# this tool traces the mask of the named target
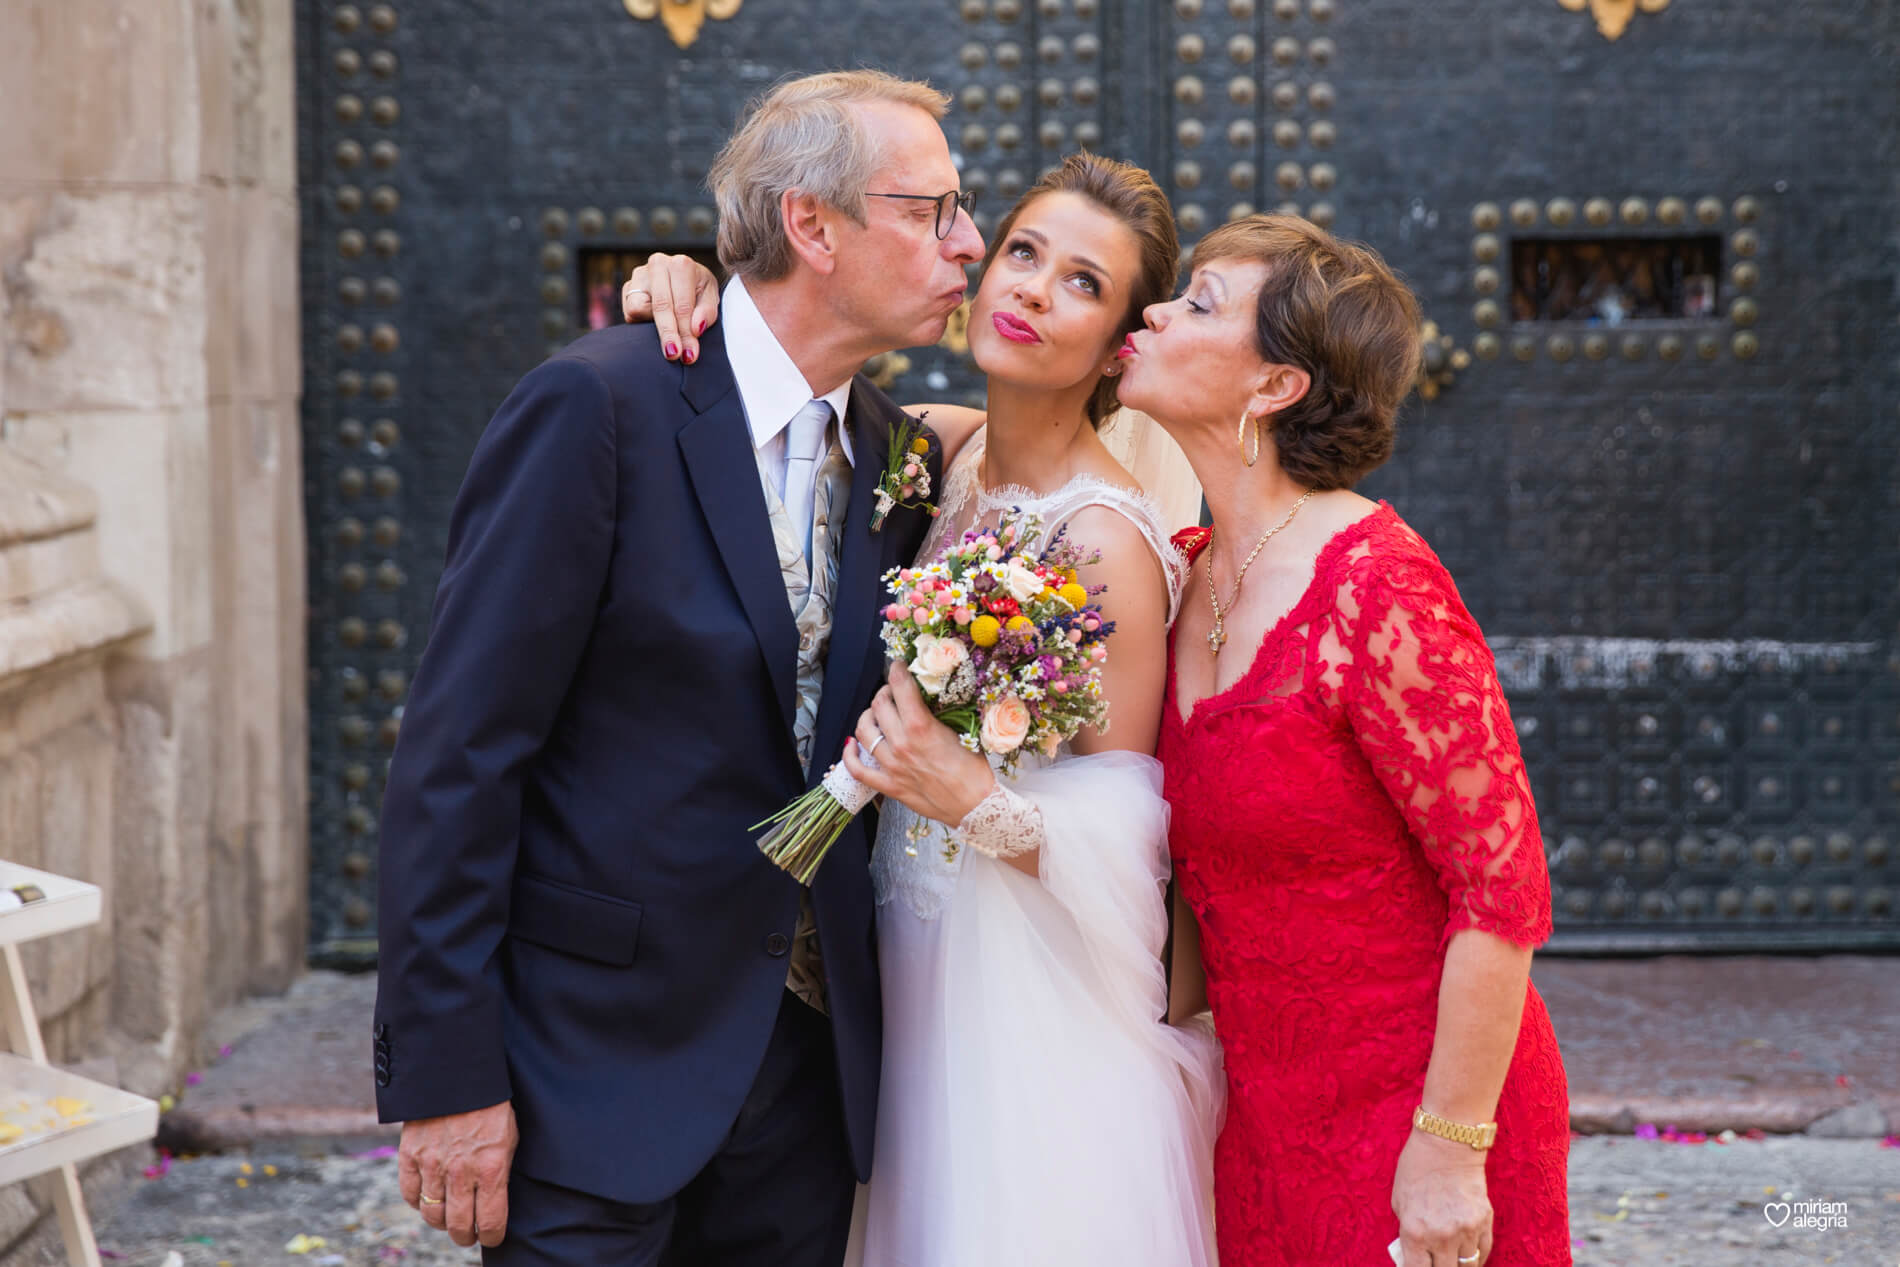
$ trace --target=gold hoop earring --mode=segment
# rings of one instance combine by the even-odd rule
[[[1237,440],[1246,466],[1250,468],[1256,464],[1258,457],[1260,444],[1261,420],[1244,411],[1240,419]],[[1252,444],[1248,443],[1250,430]]]

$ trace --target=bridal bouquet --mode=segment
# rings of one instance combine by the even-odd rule
[[[964,747],[996,758],[1007,773],[1026,750],[1054,756],[1060,744],[1086,726],[1105,728],[1108,702],[1102,697],[1101,675],[1112,627],[1078,578],[1077,568],[1097,562],[1059,529],[1044,543],[1040,516],[1011,512],[994,527],[975,527],[946,545],[931,563],[889,571],[883,579],[893,601],[884,609],[883,642],[892,657],[907,664],[937,719],[958,732]],[[847,823],[876,796],[839,763],[831,767],[820,784],[765,821],[759,848],[776,864],[807,885]],[[876,768],[868,751],[859,759]]]

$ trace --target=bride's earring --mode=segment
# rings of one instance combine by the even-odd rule
[[[1243,411],[1239,424],[1237,439],[1246,466],[1253,467],[1257,461],[1260,443],[1261,420],[1252,416],[1248,411]]]

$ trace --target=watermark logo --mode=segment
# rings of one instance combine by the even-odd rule
[[[1768,1201],[1763,1208],[1764,1217],[1772,1226],[1819,1230],[1844,1229],[1848,1226],[1847,1203],[1843,1201],[1830,1201],[1818,1199],[1805,1199],[1793,1201]]]

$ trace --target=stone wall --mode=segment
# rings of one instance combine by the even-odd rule
[[[110,1057],[124,1085],[150,1095],[168,1090],[195,1060],[209,1011],[248,992],[284,989],[302,968],[306,936],[306,786],[295,119],[291,0],[0,0],[0,341],[0,856],[92,880],[107,890],[107,917],[99,928],[35,946],[28,964],[53,1060]],[[21,1211],[0,1206],[0,1248],[17,1234]]]

